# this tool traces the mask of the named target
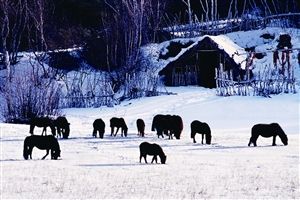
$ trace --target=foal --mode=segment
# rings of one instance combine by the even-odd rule
[[[165,164],[166,163],[166,159],[167,157],[164,153],[162,149],[159,145],[154,143],[152,144],[151,144],[147,142],[142,142],[139,147],[140,151],[140,162],[141,164],[141,160],[143,156],[146,164],[147,163],[146,156],[149,155],[153,155],[152,164],[154,160],[157,164],[157,156],[159,156],[161,161],[161,164]]]

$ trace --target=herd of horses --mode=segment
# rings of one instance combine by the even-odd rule
[[[24,148],[23,153],[24,159],[32,158],[32,149],[35,147],[44,150],[48,153],[41,159],[45,159],[51,150],[51,159],[57,159],[60,155],[60,149],[58,141],[55,136],[66,139],[69,137],[70,129],[70,124],[65,117],[59,117],[55,119],[52,119],[48,117],[37,117],[30,121],[30,131],[31,136],[26,137],[24,143]],[[152,131],[156,131],[158,138],[166,136],[170,139],[173,139],[173,134],[176,139],[180,139],[183,128],[183,122],[181,117],[177,115],[167,115],[157,114],[153,119],[151,129]],[[248,146],[252,145],[257,146],[257,140],[259,136],[266,137],[273,137],[272,145],[276,146],[276,137],[279,137],[284,145],[288,145],[288,138],[278,123],[273,123],[269,124],[257,124],[252,127],[251,131],[251,135]],[[152,162],[157,162],[157,156],[159,156],[162,164],[165,164],[167,156],[164,153],[162,149],[158,144],[144,142],[139,145],[140,151],[140,163],[143,157],[147,164],[146,155],[153,155]],[[205,143],[209,145],[212,139],[211,130],[207,123],[195,120],[190,124],[191,132],[191,137],[194,143],[196,143],[195,137],[197,133],[202,135],[202,139],[201,144],[204,144],[204,136],[205,138]],[[118,118],[114,117],[110,119],[111,136],[117,137],[116,136],[120,128],[121,130],[121,136],[127,137],[128,132],[128,128],[124,119],[125,118]],[[100,118],[93,121],[93,131],[92,136],[97,138],[97,133],[99,134],[99,138],[103,138],[105,131],[105,122]],[[141,119],[137,119],[136,123],[139,136],[144,137],[145,135],[145,122]],[[43,128],[42,135],[33,135],[33,133],[35,126]],[[52,135],[46,135],[47,127],[50,127]],[[58,134],[56,136],[56,130]]]

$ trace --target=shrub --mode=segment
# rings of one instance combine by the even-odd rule
[[[12,123],[24,123],[28,122],[30,118],[38,116],[58,115],[60,111],[59,108],[59,100],[61,92],[57,83],[53,80],[40,78],[32,73],[28,72],[18,76],[13,76],[10,81],[6,81],[4,86],[2,89],[1,94],[4,98],[4,102],[2,106],[2,114],[5,122]]]

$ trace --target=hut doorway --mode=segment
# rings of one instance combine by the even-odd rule
[[[214,88],[216,87],[215,76],[215,68],[218,68],[220,61],[220,56],[218,51],[216,50],[202,50],[197,52],[198,59],[197,60],[197,64],[199,65],[198,82],[199,83],[198,85],[209,88]]]
[[[203,87],[212,88],[216,88],[215,75],[215,70],[218,66],[220,61],[219,57],[219,52],[216,50],[202,50],[196,52],[193,56],[178,65],[173,66],[173,68],[165,71],[164,74],[166,77],[166,85],[175,86],[198,85]]]

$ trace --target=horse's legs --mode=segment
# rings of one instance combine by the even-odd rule
[[[157,155],[154,155],[152,159],[152,163],[151,161],[152,164],[154,160],[157,164]]]
[[[273,141],[272,146],[276,146],[276,136],[277,135],[273,136]]]
[[[251,136],[250,140],[249,141],[248,146],[252,145],[251,144],[252,142],[254,146],[257,146],[256,142],[258,138],[258,136]]]
[[[117,127],[116,133],[113,135],[116,136],[120,127]]]
[[[203,144],[204,136],[204,134],[200,134],[202,135],[202,139],[201,144]]]
[[[248,146],[250,146],[252,142],[252,138],[251,136],[248,144]]]
[[[142,159],[144,156],[145,163],[147,163],[146,156],[147,155],[143,155],[141,152],[140,155],[140,164]]]
[[[47,153],[46,154],[42,159],[43,160],[46,158],[49,153],[49,149],[46,150]]]
[[[30,130],[29,132],[32,136],[33,134],[34,128],[35,126],[34,125],[30,125]]]
[[[59,136],[61,139],[61,128],[59,127],[57,127],[57,134],[58,132],[57,138]]]
[[[195,136],[193,138],[193,143],[196,143]]]
[[[99,131],[99,136],[102,140],[103,139],[104,133],[105,132]]]
[[[44,134],[44,132],[46,137],[47,133],[46,132],[47,128],[48,127],[44,127],[42,133],[42,137]]]
[[[257,142],[256,144],[258,137],[259,136],[252,136],[250,139],[255,147],[256,145],[257,147]]]
[[[92,135],[93,137],[97,137],[97,131],[94,127]]]
[[[147,163],[146,157],[147,155],[142,156],[144,157],[145,163]]]
[[[32,159],[32,155],[33,147],[29,147],[28,152],[29,158]]]
[[[114,131],[114,127],[112,125],[111,130],[111,136],[113,136]]]

